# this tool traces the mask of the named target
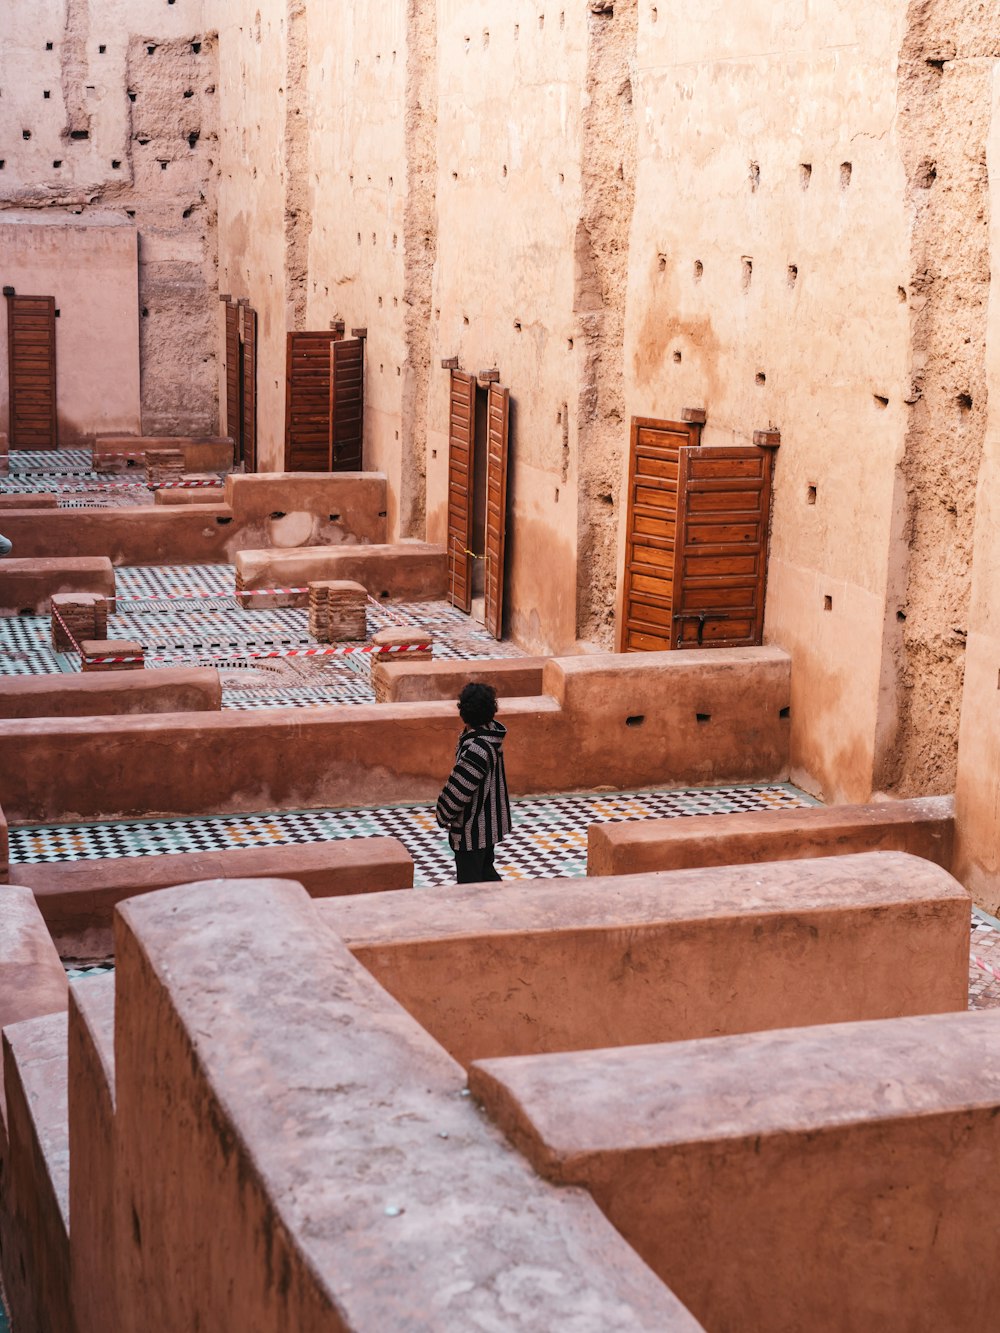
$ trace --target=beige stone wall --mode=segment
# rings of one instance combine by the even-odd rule
[[[89,443],[96,433],[139,433],[141,424],[137,260],[137,235],[134,225],[118,215],[89,211],[80,218],[61,210],[16,212],[0,210],[0,283],[14,288],[18,295],[53,295],[56,301],[56,389],[59,443],[63,448]],[[7,355],[0,356],[0,451],[5,451],[9,440],[9,368]],[[0,348],[7,348],[7,300],[0,301]]]
[[[957,872],[979,903],[995,915],[1000,909],[1000,715],[997,708],[1000,685],[1000,406],[1000,293],[993,287],[988,306],[987,383],[988,399],[986,437],[976,496],[974,562],[959,740],[956,798]],[[990,182],[990,257],[992,272],[1000,272],[1000,64],[995,63],[991,76],[991,117],[987,163]]]
[[[216,93],[217,52],[213,38],[205,33],[201,0],[179,0],[172,6],[153,0],[42,0],[6,6],[0,56],[0,158],[0,208],[110,209],[133,221],[140,237],[138,301],[142,360],[142,429],[148,433],[213,433],[217,427],[214,357]]]

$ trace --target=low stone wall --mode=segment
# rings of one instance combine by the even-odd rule
[[[487,1062],[470,1070],[470,1088],[546,1180],[589,1190],[611,1222],[708,1329],[755,1329],[775,1333],[851,1329],[892,1333],[993,1327],[1000,1290],[995,1264],[996,1200],[983,1167],[1000,1153],[1000,1012],[996,1010],[773,1032],[713,1040]]]
[[[95,674],[58,673],[42,676],[5,677],[0,695],[0,718],[17,719],[45,717],[56,718],[191,712],[218,712],[222,705],[222,692],[218,670],[206,667],[178,667],[151,671],[103,672]]]
[[[511,882],[491,893],[485,886],[430,889],[413,895],[388,894],[369,899],[343,899],[318,905],[322,916],[390,993],[463,1065],[485,1057],[681,1040],[772,1028],[965,1009],[967,1002],[970,899],[948,873],[912,856],[889,853],[762,865],[751,876],[738,867],[600,879]]]
[[[374,805],[435,799],[452,765],[458,726],[452,701],[190,715],[0,721],[0,801],[11,822],[157,813],[187,814]],[[603,787],[677,786],[776,780],[787,776],[790,660],[779,648],[760,648],[552,659],[544,667],[545,696],[504,701],[500,715],[510,732],[505,748],[508,777],[515,795]]]
[[[430,700],[456,700],[463,686],[470,682],[491,684],[500,698],[535,696],[542,693],[545,658],[498,658],[477,660],[459,663],[447,660],[412,662],[405,658],[398,660],[387,658],[373,660],[372,678],[377,700],[381,702],[408,702]]]
[[[732,865],[874,851],[898,851],[911,853],[951,869],[954,839],[954,799],[949,796],[855,806],[837,806],[596,824],[588,828],[588,875],[610,875],[711,866]]]
[[[0,561],[0,616],[15,616],[19,614],[45,615],[50,612],[51,598],[54,594],[88,593],[115,599],[115,574],[110,560],[105,557],[63,556],[45,559],[16,558],[12,556]]]
[[[416,541],[393,544],[380,544],[327,546],[317,545],[290,550],[243,550],[235,558],[237,587],[248,590],[295,586],[303,587],[312,582],[334,580],[360,583],[373,597],[407,601],[441,600],[447,593],[447,562],[445,548]]]
[[[152,436],[103,435],[95,438],[93,444],[93,456],[99,471],[103,455],[110,463],[115,455],[141,454],[148,450],[179,450],[183,455],[185,472],[222,472],[233,466],[234,448],[232,439],[225,437]],[[141,468],[143,460],[137,457],[134,463]]]
[[[266,878],[291,880],[301,884],[313,898],[408,889],[413,885],[414,861],[398,839],[389,837],[343,839],[313,844],[293,844],[145,857],[129,857],[17,866],[17,881],[31,888],[46,925],[62,958],[105,958],[113,952],[112,921],[115,905],[131,897],[196,880]]]

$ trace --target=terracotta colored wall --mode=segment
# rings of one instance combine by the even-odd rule
[[[207,882],[141,898],[122,907],[116,929],[118,1002],[115,1029],[118,1295],[120,1333],[145,1331],[153,1308],[162,1333],[188,1333],[194,1327],[377,1333],[410,1325],[449,1332],[484,1326],[625,1328],[656,1333],[696,1333],[698,1326],[617,1236],[584,1193],[554,1190],[512,1153],[461,1092],[463,1072],[317,924],[312,904],[296,886],[268,881]],[[392,1104],[392,1115],[372,1115],[372,1107]],[[256,966],[244,967],[251,938]]]
[[[222,710],[222,693],[218,670],[209,667],[177,668],[167,667],[153,671],[105,672],[92,674],[64,673],[6,679],[0,699],[0,718],[92,716],[107,714],[201,712]]]
[[[261,712],[91,719],[0,721],[0,801],[10,821],[171,811],[177,813],[247,811],[316,806],[346,806],[434,800],[451,767],[457,730],[453,702],[296,709]],[[545,669],[546,697],[505,701],[499,714],[511,732],[505,750],[511,790],[521,793],[612,787],[699,784],[780,779],[787,770],[787,721],[779,716],[788,698],[789,661],[779,650],[720,650],[707,664],[698,652],[621,658],[594,656],[549,661]],[[712,717],[708,724],[697,722],[696,709]],[[645,717],[643,726],[628,725],[629,717]]]
[[[1000,620],[997,609],[997,588],[1000,583],[1000,506],[996,500],[1000,483],[1000,293],[992,289],[989,304],[989,395],[987,434],[976,498],[975,558],[963,692],[961,702],[962,721],[959,739],[956,796],[957,832],[957,871],[978,902],[994,915],[1000,910],[1000,724],[997,718],[997,689],[1000,670]],[[991,185],[990,237],[994,273],[1000,272],[1000,79],[994,71],[992,128],[988,163]]]
[[[625,1237],[709,1329],[767,1329],[769,1333],[835,1333],[847,1329],[910,1333],[971,1329],[993,1320],[997,1291],[993,1254],[993,1198],[980,1187],[981,1164],[998,1151],[1000,1084],[990,1053],[1000,1035],[1000,1015],[993,1011],[789,1030],[702,1042],[489,1062],[471,1072],[470,1086],[544,1176],[562,1185],[587,1187]]]
[[[59,316],[55,323],[56,341],[57,400],[60,444],[67,447],[87,443],[95,433],[140,430],[139,305],[137,269],[138,239],[135,222],[113,213],[91,213],[82,219],[65,212],[0,213],[0,262],[3,284],[13,286],[20,295],[54,296]],[[7,300],[0,300],[0,437],[0,449],[6,450],[9,439],[9,416]]]
[[[0,55],[0,84],[5,90],[4,168],[0,174],[0,209],[30,208],[35,227],[58,226],[59,255],[45,263],[46,284],[29,294],[55,294],[65,325],[60,380],[72,396],[60,407],[70,428],[136,431],[140,426],[150,433],[212,433],[217,423],[213,328],[215,309],[215,215],[217,50],[205,22],[202,0],[113,0],[97,5],[66,0],[41,0],[29,6],[10,6]],[[87,234],[93,215],[111,211],[131,238],[129,269],[104,267],[107,284],[102,291],[78,266],[80,240],[69,233]],[[5,256],[3,282],[8,282],[18,261]]]
[[[463,1065],[482,1058],[713,1037],[727,1033],[966,1009],[968,981],[968,896],[946,872],[905,855],[885,854],[758,866],[750,882],[744,870],[729,867],[587,880],[508,883],[499,894],[451,887],[321,903],[319,911],[372,973]]]

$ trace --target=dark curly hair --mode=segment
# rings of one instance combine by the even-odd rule
[[[479,683],[469,683],[464,686],[458,699],[458,709],[463,722],[470,727],[481,727],[492,721],[497,711],[497,699],[495,689],[491,686]]]

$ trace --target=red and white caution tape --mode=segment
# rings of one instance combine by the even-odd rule
[[[237,597],[283,595],[308,593],[308,587],[289,587],[283,588],[252,590],[238,590],[234,589],[218,591],[203,590],[187,591],[175,593],[154,593],[137,595],[129,597],[119,597],[119,602],[139,602],[173,600],[223,599]]]
[[[52,617],[57,620],[64,633],[69,640],[75,650],[83,658],[83,652],[81,646],[55,606],[51,604],[50,608]]]
[[[221,478],[217,479],[205,479],[177,480],[154,483],[149,484],[148,489],[154,491],[162,489],[184,489],[208,487],[221,488],[224,484]]]
[[[201,655],[195,650],[186,650],[186,655],[196,657],[199,662],[302,657],[324,657],[357,654],[380,655],[411,652],[432,652],[432,643],[395,645],[345,645],[327,648],[292,649],[263,651],[234,651],[228,654],[214,655]],[[141,656],[112,656],[90,657],[86,659],[89,664],[104,665],[141,662],[175,662],[178,654],[151,657]]]
[[[991,975],[994,978],[1000,980],[1000,969],[993,966],[974,953],[970,955],[971,960],[977,967]]]

